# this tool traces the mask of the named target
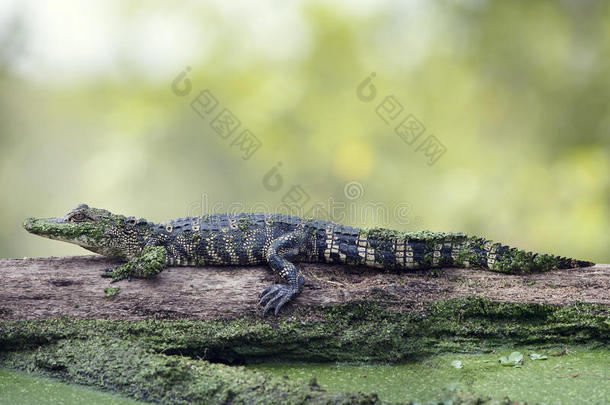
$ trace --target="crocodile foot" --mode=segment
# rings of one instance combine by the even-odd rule
[[[300,292],[297,286],[293,286],[286,284],[276,284],[264,289],[260,295],[262,297],[259,302],[259,305],[264,305],[263,316],[265,316],[268,311],[275,308],[274,315],[278,314],[282,306]]]
[[[131,274],[125,274],[125,272],[121,265],[120,267],[114,268],[108,268],[104,269],[104,273],[100,274],[102,278],[112,278],[111,283],[113,283],[121,280],[126,279],[131,282]]]

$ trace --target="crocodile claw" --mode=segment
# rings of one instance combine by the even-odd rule
[[[103,278],[112,278],[113,276],[112,272],[115,270],[112,268],[105,268],[104,271],[105,272],[100,275]]]
[[[109,283],[114,283],[123,279],[128,278],[128,281],[131,281],[131,275],[127,275],[127,276],[124,275],[119,272],[120,268],[115,269],[113,268],[106,268],[102,274],[101,275],[102,278],[112,278],[111,282]]]
[[[259,300],[259,305],[264,305],[263,316],[265,316],[269,310],[273,309],[276,316],[284,304],[294,297],[298,293],[298,289],[290,285],[284,284],[277,284],[266,288],[260,295],[263,297]]]

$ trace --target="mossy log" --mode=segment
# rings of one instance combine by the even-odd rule
[[[21,260],[0,260],[0,275],[4,281],[0,296],[0,366],[31,370],[160,403],[369,403],[380,402],[374,395],[326,393],[314,383],[291,382],[241,368],[226,366],[265,361],[364,361],[400,362],[448,351],[455,352],[487,351],[505,345],[534,345],[541,347],[568,344],[608,345],[610,338],[610,267],[606,265],[520,276],[465,269],[444,269],[431,272],[392,273],[339,266],[302,265],[307,281],[303,293],[277,317],[262,318],[257,303],[259,291],[277,281],[267,268],[172,268],[149,280],[123,281],[110,285],[98,276],[113,263],[99,257],[83,257]],[[121,288],[113,295],[104,289],[108,286]]]
[[[3,287],[0,291],[0,313],[4,319],[43,319],[65,315],[83,319],[139,320],[144,319],[181,319],[196,320],[231,319],[260,313],[261,308],[257,306],[259,292],[273,283],[280,282],[267,267],[244,267],[169,268],[153,278],[112,283],[100,277],[104,269],[118,264],[99,256],[78,256],[65,258],[17,259],[0,259],[0,275]],[[481,270],[448,268],[439,270],[392,273],[370,269],[312,264],[301,264],[306,280],[304,291],[293,303],[282,310],[283,316],[277,319],[287,319],[298,309],[343,305],[352,302],[382,303],[412,310],[423,309],[425,304],[451,299],[470,297],[483,298],[494,302],[539,303],[564,306],[575,301],[610,305],[610,265],[598,265],[587,268],[561,270],[529,275],[510,275]],[[107,287],[121,288],[115,296],[107,297]]]

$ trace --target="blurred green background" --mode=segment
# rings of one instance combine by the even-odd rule
[[[493,1],[223,2],[145,2],[116,0],[96,3],[9,1],[0,6],[0,187],[0,257],[12,257],[83,254],[80,248],[28,235],[20,226],[27,216],[60,216],[82,203],[157,221],[214,211],[282,209],[282,201],[298,199],[305,212],[320,203],[319,215],[350,224],[411,230],[464,231],[527,249],[610,263],[610,3],[603,1]],[[425,126],[425,133],[411,146],[393,132],[396,124],[410,113]],[[211,122],[226,107],[240,122],[240,127],[225,140],[212,129]],[[388,124],[377,114],[379,104],[390,95],[404,107],[400,117]],[[201,118],[190,104],[205,90],[219,101],[215,111]],[[445,151],[433,165],[418,144],[433,134]],[[247,160],[236,139],[247,128],[262,144]],[[357,87],[374,72],[375,99],[367,102],[358,97]],[[179,97],[171,85],[187,66],[191,92]],[[182,79],[176,88],[187,92],[188,84]]]

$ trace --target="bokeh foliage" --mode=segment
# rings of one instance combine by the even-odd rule
[[[293,185],[300,185],[309,197],[308,203],[333,201],[357,207],[376,202],[391,207],[407,203],[410,211],[400,221],[391,214],[386,221],[350,216],[338,219],[353,225],[383,226],[409,230],[461,231],[481,235],[526,249],[608,262],[610,239],[610,6],[605,1],[520,1],[504,2],[484,1],[404,3],[389,2],[365,9],[323,2],[297,4],[306,34],[287,58],[249,50],[247,36],[235,34],[231,27],[240,23],[216,11],[214,4],[192,5],[188,23],[200,22],[218,33],[203,52],[194,52],[171,76],[143,79],[135,66],[125,62],[117,72],[52,83],[20,76],[10,63],[18,49],[4,45],[0,78],[0,142],[2,198],[0,202],[0,257],[44,256],[82,253],[78,248],[29,236],[20,226],[26,216],[61,216],[80,202],[158,221],[200,213],[201,203],[219,204],[217,212],[237,201],[250,208],[256,203],[276,208]],[[189,106],[194,96],[206,88],[262,141],[262,147],[246,161],[238,150],[216,134]],[[394,95],[448,150],[435,165],[428,165],[424,155],[402,141],[374,110],[385,95]],[[187,63],[192,69],[188,76],[194,90],[186,97],[177,97],[170,85]],[[373,72],[378,93],[376,101],[367,104],[356,96],[356,87]],[[284,184],[278,191],[270,191],[261,180],[277,162]],[[126,3],[124,14],[171,7],[158,3]],[[363,194],[353,200],[344,195],[345,184],[354,181],[362,185]],[[17,25],[0,44],[11,44],[22,34]]]

